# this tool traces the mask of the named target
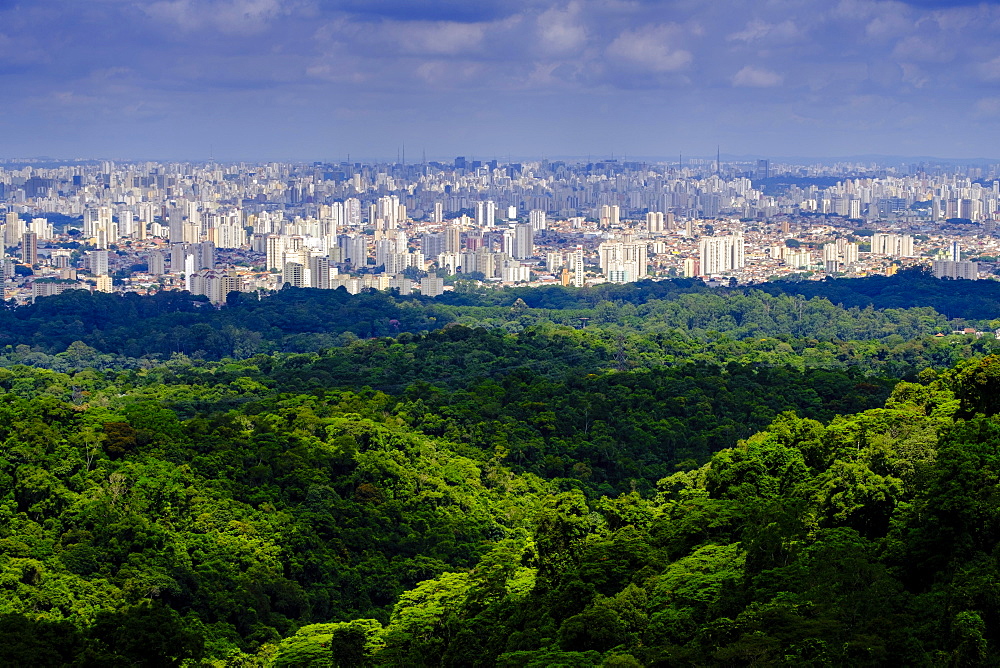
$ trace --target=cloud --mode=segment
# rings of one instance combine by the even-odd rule
[[[487,3],[450,0],[52,0],[33,3],[0,1],[0,77],[8,94],[2,128],[30,138],[45,137],[51,128],[38,119],[61,117],[66,128],[83,118],[143,118],[162,125],[163,133],[135,129],[132,136],[161,141],[214,115],[231,123],[233,137],[262,137],[287,123],[289,136],[306,127],[328,128],[326,113],[351,125],[341,141],[375,141],[412,123],[411,118],[435,118],[439,125],[425,127],[428,148],[460,135],[498,143],[509,120],[508,140],[522,132],[528,145],[546,151],[542,126],[585,143],[624,130],[607,125],[623,92],[637,102],[631,121],[636,136],[656,134],[665,108],[685,131],[664,142],[717,134],[718,123],[735,116],[745,137],[766,126],[772,128],[771,143],[781,145],[780,131],[801,119],[844,131],[842,142],[853,128],[880,127],[884,134],[867,136],[857,130],[859,144],[901,140],[889,131],[902,109],[918,109],[912,131],[954,147],[976,127],[974,146],[1000,139],[1000,128],[990,127],[1000,75],[1000,6],[996,3],[881,0],[759,0],[704,2],[689,0],[497,0]],[[501,119],[485,132],[471,124],[482,118]],[[847,104],[847,100],[878,101],[863,105]],[[45,104],[48,114],[28,113]]]
[[[996,97],[988,97],[980,99],[975,103],[974,108],[975,115],[980,118],[994,118],[1000,115],[1000,98]]]
[[[939,40],[934,40],[922,35],[911,35],[899,41],[891,53],[891,57],[897,60],[945,63],[954,59],[955,55],[952,47],[941,44]]]
[[[150,3],[144,10],[151,17],[162,22],[171,23],[184,31],[194,31],[206,29],[215,30],[226,34],[251,35],[263,31],[273,19],[292,10],[293,4],[280,0],[160,0]]]
[[[975,66],[981,77],[987,81],[995,81],[1000,80],[1000,56],[999,56],[987,62],[980,63]]]
[[[786,20],[776,24],[772,24],[756,18],[748,22],[742,30],[728,35],[726,39],[731,41],[752,42],[767,41],[771,43],[797,41],[803,36],[802,32],[792,20]]]
[[[588,33],[586,27],[580,23],[578,17],[580,6],[576,3],[570,3],[565,9],[554,7],[539,14],[536,20],[538,27],[541,48],[545,51],[553,53],[565,53],[574,51],[581,47],[586,41]]]
[[[780,86],[783,82],[783,76],[775,72],[768,70],[747,65],[744,67],[731,78],[732,86],[741,87],[762,88],[775,87]]]
[[[689,51],[675,46],[681,33],[681,27],[675,24],[666,24],[623,31],[607,48],[608,55],[621,61],[636,65],[655,72],[673,72],[684,68],[691,64],[693,56]]]
[[[370,20],[417,21],[448,21],[482,23],[500,19],[522,11],[521,3],[509,0],[492,0],[488,2],[471,2],[467,0],[341,0],[330,4],[335,6],[337,10]]]
[[[474,23],[464,23],[449,21],[408,24],[392,24],[388,29],[394,40],[407,51],[415,53],[458,54],[480,49],[485,35],[486,25]]]

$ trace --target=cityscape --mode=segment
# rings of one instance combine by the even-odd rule
[[[743,285],[778,279],[818,280],[894,273],[906,267],[924,266],[940,279],[996,278],[1000,248],[995,232],[1000,206],[1000,165],[960,167],[921,163],[889,167],[873,164],[795,165],[768,161],[724,162],[719,158],[650,163],[622,159],[506,162],[456,158],[451,161],[377,163],[337,162],[248,164],[84,161],[55,165],[5,164],[0,167],[0,189],[5,201],[2,274],[5,300],[20,304],[70,289],[147,294],[162,290],[185,290],[220,305],[234,291],[268,293],[285,287],[416,292],[433,298],[458,286],[550,285],[581,286],[683,277],[701,279],[712,285]]]
[[[0,0],[0,482],[0,668],[320,668],[997,667],[1000,658],[1000,0],[95,0]]]

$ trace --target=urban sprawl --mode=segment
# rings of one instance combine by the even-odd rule
[[[1000,201],[1000,166],[959,167],[918,164],[898,167],[852,164],[810,166],[712,160],[647,164],[620,160],[507,162],[459,159],[446,162],[398,163],[229,164],[84,161],[61,163],[0,162],[0,196],[7,213],[1,220],[4,300],[22,303],[69,289],[146,293],[182,289],[221,304],[232,291],[269,291],[291,287],[395,290],[435,297],[460,285],[582,285],[674,277],[700,278],[715,284],[745,284],[783,278],[817,279],[894,273],[905,266],[925,265],[939,278],[990,278],[995,274],[1000,248],[994,234]]]

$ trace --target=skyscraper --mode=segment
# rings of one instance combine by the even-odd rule
[[[664,230],[664,214],[661,212],[648,212],[646,215],[646,222],[647,232],[651,234],[662,233]]]
[[[282,285],[288,284],[294,287],[308,287],[306,270],[304,266],[296,262],[285,262],[282,274]]]
[[[284,263],[284,238],[278,235],[270,235],[266,237],[266,269],[270,271],[283,269]]]
[[[702,275],[709,276],[724,273],[743,268],[745,263],[744,256],[744,242],[742,232],[737,232],[729,236],[703,237],[700,242],[700,265]]]
[[[168,214],[168,240],[172,243],[184,243],[184,238],[183,215],[181,208],[175,206],[170,208]]]
[[[547,218],[545,210],[531,210],[529,213],[529,221],[534,231],[542,231],[547,229]]]
[[[534,227],[530,224],[517,224],[514,228],[514,246],[512,255],[516,259],[526,259],[534,256],[534,245],[533,241],[534,231]]]
[[[6,223],[4,227],[4,232],[3,245],[7,247],[11,247],[19,245],[25,229],[24,223],[16,212],[8,212],[6,215]]]
[[[604,242],[599,245],[598,249],[602,271],[610,282],[624,283],[640,280],[647,274],[647,248],[645,243]]]
[[[160,276],[166,274],[164,255],[158,250],[149,251],[147,258],[148,273],[154,276]]]
[[[96,275],[105,275],[109,274],[108,250],[95,250],[88,253],[88,265],[91,272]]]
[[[37,235],[32,232],[25,232],[21,239],[22,263],[29,265],[33,265],[37,263]]]
[[[461,248],[461,229],[456,225],[450,225],[445,228],[443,233],[444,239],[444,252],[458,252]]]
[[[496,207],[495,202],[491,200],[481,201],[476,203],[476,222],[479,227],[492,227],[495,225]]]

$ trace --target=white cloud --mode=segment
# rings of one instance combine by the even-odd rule
[[[551,8],[538,15],[537,22],[542,50],[555,53],[563,53],[575,51],[585,43],[587,38],[587,30],[578,20],[579,7],[578,3],[570,3],[565,9]]]
[[[265,29],[271,20],[290,11],[290,4],[279,0],[159,0],[144,7],[144,11],[152,18],[162,21],[175,24],[183,30],[190,31],[205,29],[211,29],[228,34],[246,35],[258,33]]]
[[[753,42],[765,40],[769,43],[798,41],[803,35],[803,31],[793,21],[789,19],[777,24],[768,23],[759,19],[753,19],[747,23],[743,30],[730,34],[726,39],[730,41]]]
[[[929,62],[942,63],[951,61],[955,55],[952,48],[944,46],[939,42],[944,40],[934,39],[924,35],[911,35],[899,41],[893,50],[891,55],[894,59],[921,62]]]
[[[423,62],[416,69],[416,73],[419,78],[429,84],[438,87],[452,87],[462,85],[480,76],[482,69],[480,64],[472,62],[444,61],[439,60]]]
[[[405,50],[413,53],[458,54],[478,50],[482,44],[485,33],[486,25],[481,23],[462,23],[447,21],[422,23],[403,23],[395,24],[390,31]]]
[[[1000,116],[1000,98],[996,97],[986,97],[978,100],[974,106],[974,115],[981,118],[992,118]]]
[[[690,52],[674,45],[681,33],[680,27],[675,24],[668,24],[623,31],[608,47],[607,52],[612,57],[639,65],[655,72],[671,72],[683,69],[692,63],[693,56]]]
[[[977,69],[982,78],[988,81],[993,81],[1000,80],[1000,56],[999,56],[987,62],[978,64]]]
[[[753,67],[748,65],[743,68],[732,77],[731,81],[734,86],[741,87],[750,87],[763,88],[780,86],[783,81],[783,76],[775,72],[765,69]]]

